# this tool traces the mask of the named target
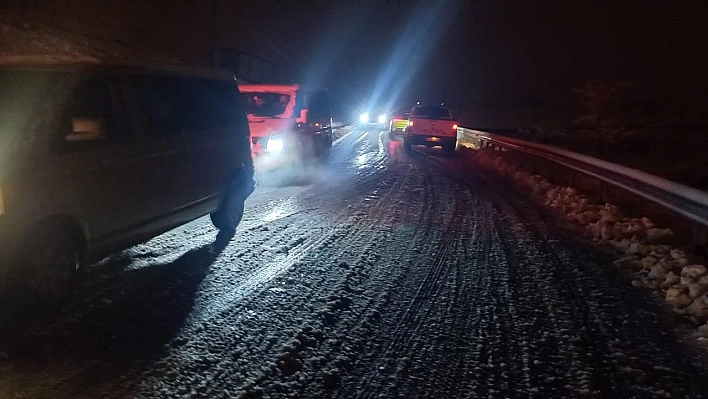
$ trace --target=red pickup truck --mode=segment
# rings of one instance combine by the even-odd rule
[[[405,151],[410,152],[413,145],[423,145],[430,147],[441,146],[444,151],[449,154],[455,154],[458,126],[457,122],[452,117],[450,110],[443,106],[423,105],[419,105],[412,108],[404,134],[404,147]]]

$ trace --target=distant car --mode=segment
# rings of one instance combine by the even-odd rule
[[[410,152],[412,145],[423,145],[429,147],[441,146],[444,151],[449,154],[454,154],[456,147],[458,124],[453,118],[449,109],[443,106],[429,105],[417,105],[411,110],[408,122],[404,134],[404,150]]]
[[[370,111],[364,112],[359,116],[359,125],[363,128],[369,128],[374,127],[383,129],[386,125],[389,119],[388,113],[380,110],[374,110]]]
[[[389,138],[393,139],[400,135],[402,136],[408,123],[410,112],[405,110],[396,110],[392,115],[389,124]]]

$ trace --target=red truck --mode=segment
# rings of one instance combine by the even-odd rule
[[[405,151],[410,152],[413,145],[423,145],[429,147],[441,146],[444,151],[449,154],[454,154],[456,147],[458,124],[452,117],[450,110],[444,106],[428,105],[419,105],[412,108],[404,134],[404,147]]]

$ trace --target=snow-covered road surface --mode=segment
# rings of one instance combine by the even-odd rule
[[[708,397],[707,361],[691,339],[677,330],[677,321],[657,298],[637,287],[613,263],[612,257],[573,235],[573,230],[508,183],[483,173],[468,157],[445,157],[439,149],[415,149],[412,155],[403,154],[401,142],[390,142],[383,132],[353,132],[337,142],[328,161],[297,175],[272,173],[259,176],[260,185],[247,204],[247,212],[235,238],[221,239],[205,217],[92,265],[89,276],[68,308],[54,319],[10,335],[0,346],[0,398],[233,398],[331,398],[451,398],[466,397],[511,398]]]

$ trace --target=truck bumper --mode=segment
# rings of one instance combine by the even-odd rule
[[[443,147],[452,146],[456,145],[457,137],[447,137],[424,135],[418,135],[407,133],[404,137],[404,141],[412,145],[424,145],[428,147],[442,146]]]

